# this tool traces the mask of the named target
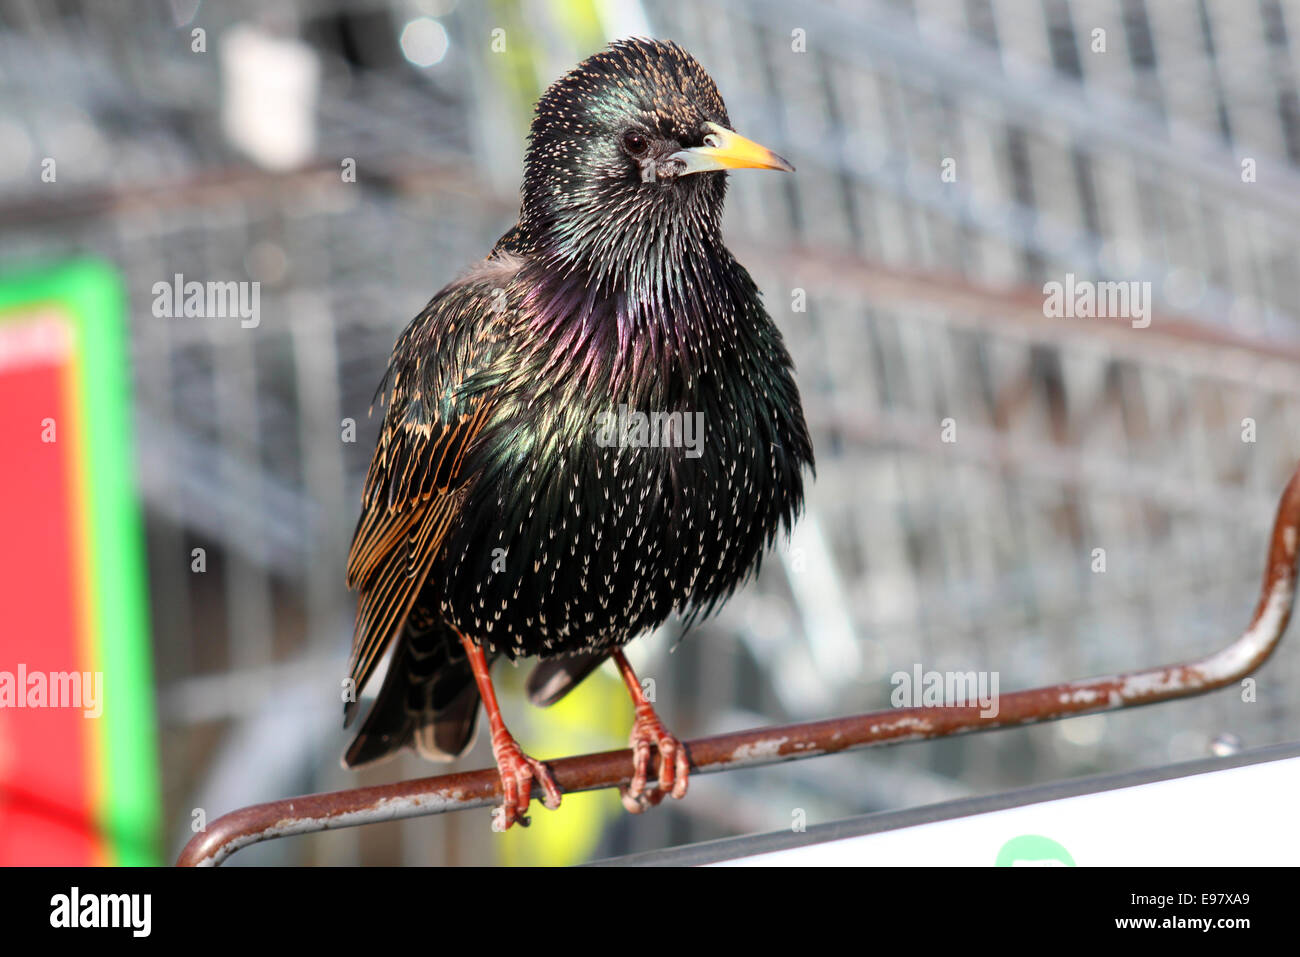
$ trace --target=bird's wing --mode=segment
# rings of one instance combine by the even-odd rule
[[[473,274],[441,291],[403,333],[395,346],[383,386],[387,408],[378,443],[365,483],[362,512],[352,542],[347,567],[348,585],[360,592],[350,665],[354,691],[361,691],[394,635],[399,633],[439,553],[443,539],[456,520],[465,482],[464,460],[495,405],[490,377],[485,374],[493,353],[491,288],[486,288],[482,276]],[[345,724],[351,721],[357,706],[353,700],[345,710]],[[500,281],[499,266],[488,272],[491,280]]]

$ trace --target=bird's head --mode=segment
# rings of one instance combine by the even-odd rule
[[[712,78],[692,56],[674,43],[636,39],[616,42],[552,84],[538,102],[525,163],[522,225],[536,247],[563,262],[588,265],[597,277],[633,286],[664,279],[663,270],[691,252],[718,243],[727,169],[754,168],[793,171],[784,158],[733,131],[723,101]]]

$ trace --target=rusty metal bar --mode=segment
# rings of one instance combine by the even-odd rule
[[[1283,493],[1276,516],[1259,601],[1250,625],[1233,643],[1215,653],[1191,662],[1003,694],[995,717],[983,718],[979,706],[905,708],[834,719],[720,735],[688,742],[693,774],[710,773],[874,746],[1000,728],[1148,704],[1205,693],[1238,681],[1262,665],[1278,644],[1291,616],[1297,572],[1297,546],[1300,541],[1300,471],[1298,467]],[[180,866],[216,866],[244,846],[280,837],[492,805],[502,798],[497,770],[486,769],[302,797],[251,806],[223,815],[189,842],[177,860]],[[631,751],[623,750],[547,761],[560,788],[566,792],[602,789],[629,783],[633,770]]]

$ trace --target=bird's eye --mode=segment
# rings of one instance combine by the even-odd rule
[[[623,134],[622,141],[625,148],[631,155],[638,156],[644,154],[647,150],[649,145],[648,140],[644,134],[634,130],[629,130]]]

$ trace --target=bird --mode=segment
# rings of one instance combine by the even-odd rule
[[[549,85],[536,104],[526,149],[518,219],[483,259],[437,293],[398,336],[375,397],[384,413],[347,562],[348,585],[358,593],[345,729],[358,717],[361,691],[389,654],[383,683],[342,762],[358,768],[408,748],[431,760],[453,760],[473,744],[480,701],[486,713],[503,798],[492,827],[527,826],[534,785],[549,809],[562,799],[548,766],[523,752],[503,721],[489,670],[497,660],[539,659],[526,684],[532,704],[552,705],[608,659],[613,661],[632,698],[634,775],[621,792],[633,813],[687,792],[689,752],[662,724],[623,651],[628,642],[677,615],[689,627],[713,612],[759,570],[764,552],[797,521],[815,464],[790,354],[750,275],[724,245],[721,226],[728,170],[795,170],[783,157],[735,132],[716,84],[696,59],[675,42],[631,37],[613,42]]]

